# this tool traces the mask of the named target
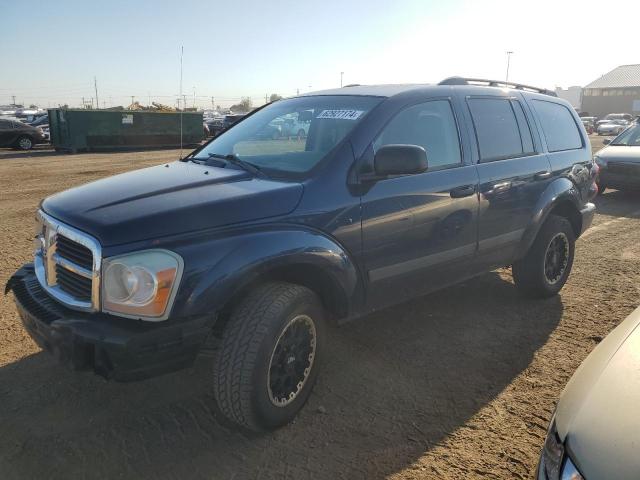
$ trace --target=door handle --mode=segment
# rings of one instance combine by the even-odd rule
[[[450,192],[450,196],[453,198],[461,198],[470,196],[476,193],[476,184],[469,184],[471,185],[466,185],[454,188]]]
[[[534,174],[534,180],[542,180],[550,178],[552,174],[552,172],[548,171],[541,171]]]
[[[483,192],[484,197],[485,196],[489,196],[497,195],[503,193],[507,191],[512,187],[512,182],[510,181],[506,181],[508,182],[503,182],[495,184],[488,190]]]

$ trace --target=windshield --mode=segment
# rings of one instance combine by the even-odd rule
[[[640,125],[636,125],[627,129],[618,136],[614,140],[610,145],[633,146],[640,146]]]
[[[216,138],[194,156],[194,160],[206,160],[213,156],[232,156],[257,167],[268,174],[301,174],[310,170],[322,160],[362,119],[375,106],[381,102],[382,98],[361,96],[310,96],[277,101],[250,116]]]

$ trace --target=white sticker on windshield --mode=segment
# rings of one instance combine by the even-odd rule
[[[348,110],[344,109],[342,110],[324,110],[315,118],[334,119],[352,120],[356,120],[365,112],[358,110]]]

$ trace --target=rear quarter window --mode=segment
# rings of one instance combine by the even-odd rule
[[[557,103],[534,99],[531,103],[539,118],[549,151],[554,152],[568,150],[581,149],[583,146],[582,138],[577,125],[571,112],[566,106]]]

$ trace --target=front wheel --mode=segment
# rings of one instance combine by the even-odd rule
[[[225,329],[213,372],[215,396],[220,410],[229,420],[245,428],[256,431],[272,429],[290,423],[308,399],[316,379],[324,335],[323,311],[318,297],[310,290],[302,286],[281,282],[270,282],[255,289],[235,308]]]
[[[572,226],[566,218],[554,215],[550,215],[540,230],[534,242],[525,257],[515,262],[512,268],[515,285],[524,294],[531,297],[543,298],[555,295],[560,291],[568,279],[573,263],[575,247],[575,236]]]
[[[28,136],[21,136],[16,142],[16,146],[21,150],[31,150],[33,147],[33,140]]]

